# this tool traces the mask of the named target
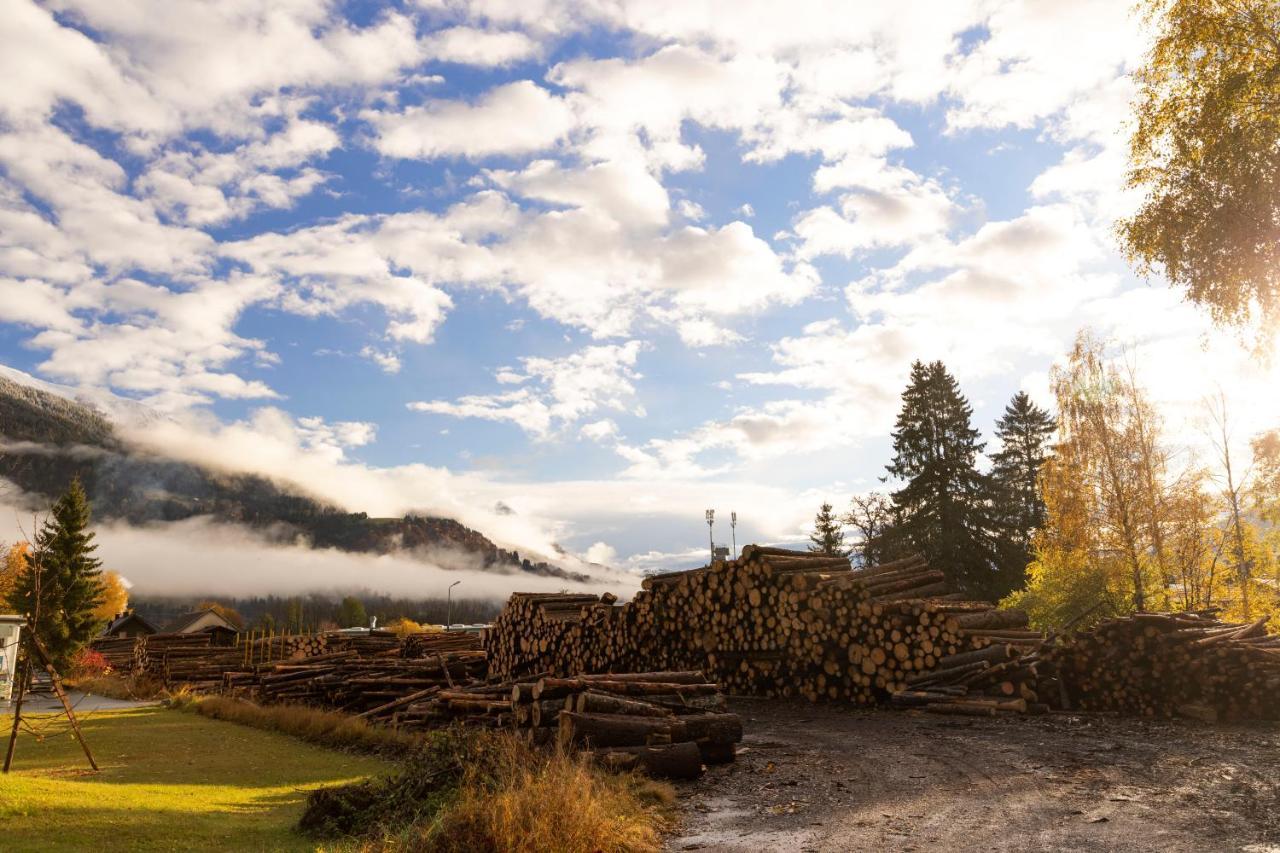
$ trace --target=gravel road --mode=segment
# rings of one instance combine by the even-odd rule
[[[944,717],[921,712],[845,709],[744,698],[730,704],[743,717],[747,735],[736,764],[711,769],[705,778],[681,791],[686,815],[682,831],[668,842],[671,851],[1024,851],[1236,851],[1280,853],[1280,724],[1213,726],[1187,721],[1153,721],[1093,715],[1058,715],[991,719]]]

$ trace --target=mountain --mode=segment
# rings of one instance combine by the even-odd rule
[[[485,536],[453,519],[412,514],[397,518],[374,518],[328,505],[284,484],[251,474],[230,474],[147,452],[122,440],[112,421],[93,402],[69,397],[68,389],[24,383],[10,377],[24,375],[8,369],[0,373],[0,473],[26,492],[53,501],[75,476],[79,476],[93,503],[95,518],[141,524],[176,521],[201,516],[223,522],[245,525],[281,542],[296,542],[300,537],[312,546],[361,553],[420,553],[445,551],[459,555],[459,561],[497,571],[516,570],[573,581],[588,581],[590,577],[544,562],[533,562],[498,546]]]

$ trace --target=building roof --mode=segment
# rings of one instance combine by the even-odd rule
[[[143,628],[153,633],[158,633],[158,629],[151,623],[133,611],[128,611],[118,615],[102,631],[103,636],[109,635],[119,630],[132,621],[137,623]]]
[[[165,628],[165,633],[183,633],[189,631],[196,622],[208,615],[212,615],[221,624],[207,627],[222,627],[232,631],[237,631],[236,627],[220,614],[211,609],[206,609],[189,613],[178,617]]]

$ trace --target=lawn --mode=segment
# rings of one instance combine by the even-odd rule
[[[384,761],[318,748],[289,737],[177,711],[151,707],[92,713],[82,723],[101,772],[91,772],[76,741],[68,733],[35,741],[28,733],[20,736],[12,774],[0,778],[0,850],[16,851],[242,851],[313,850],[316,845],[292,832],[308,789],[350,781],[392,769]],[[6,743],[12,717],[0,716]],[[50,718],[32,718],[38,727]]]

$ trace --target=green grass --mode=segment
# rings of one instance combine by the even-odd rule
[[[315,844],[292,831],[308,792],[320,786],[349,782],[392,770],[392,765],[374,758],[347,754],[312,746],[286,736],[161,708],[140,708],[89,714],[82,724],[101,771],[91,772],[75,739],[69,733],[37,741],[27,734],[20,735],[12,774],[0,778],[0,849],[11,851],[252,851],[314,850]],[[0,715],[0,723],[6,736],[12,717]]]

